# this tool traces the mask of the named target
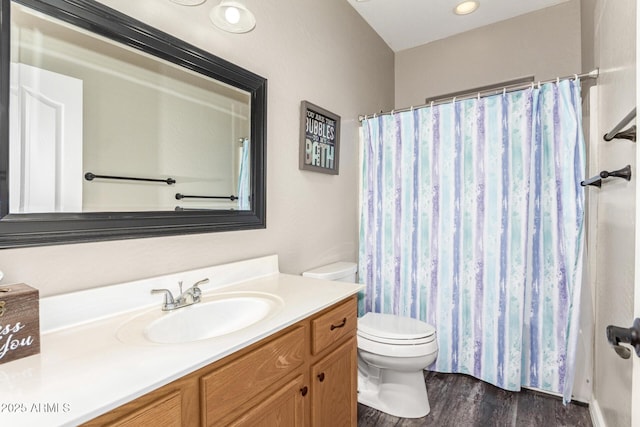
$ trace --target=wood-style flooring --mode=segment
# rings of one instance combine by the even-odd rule
[[[449,427],[495,427],[539,427],[572,426],[587,427],[592,426],[588,408],[585,404],[574,403],[564,406],[559,398],[524,389],[520,392],[509,392],[469,376],[458,374],[446,374],[424,371],[431,411],[426,417],[418,419],[405,419],[394,417],[358,403],[358,427],[403,427],[426,426]]]

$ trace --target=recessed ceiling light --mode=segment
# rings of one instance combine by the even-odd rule
[[[172,2],[183,5],[189,6],[193,6],[198,5],[204,3],[205,0],[171,0]]]
[[[222,0],[219,5],[215,6],[210,13],[210,19],[217,27],[228,32],[235,33],[245,33],[253,30],[256,24],[255,16],[240,2],[231,0]]]
[[[474,0],[470,0],[472,1],[465,1],[457,5],[454,9],[454,13],[458,15],[466,15],[471,13],[475,11],[479,6],[479,2]]]

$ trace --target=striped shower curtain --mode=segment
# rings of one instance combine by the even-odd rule
[[[420,319],[436,326],[439,355],[431,370],[468,374],[510,391],[526,386],[562,394],[566,403],[571,400],[578,325],[583,242],[583,201],[584,141],[582,136],[580,82],[576,78],[494,96],[460,101],[365,119],[362,124],[363,148],[359,278],[367,287],[359,310],[397,314]]]

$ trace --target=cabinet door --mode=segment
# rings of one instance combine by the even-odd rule
[[[311,372],[312,376],[311,381],[312,385],[311,394],[311,425],[315,427],[324,427],[357,426],[357,379],[356,336],[352,338],[312,366]]]
[[[295,427],[302,426],[304,421],[304,402],[307,395],[307,389],[303,384],[303,376],[301,375],[285,385],[280,389],[255,407],[246,412],[243,416],[230,424],[230,426],[237,427],[271,427],[275,426],[282,427]]]
[[[279,382],[285,382],[287,376],[293,376],[296,369],[300,369],[304,364],[307,345],[305,328],[300,326],[215,370],[201,378],[202,418],[202,425],[216,427],[226,424],[228,420],[237,418],[248,407],[256,405],[265,398],[265,393],[271,393],[272,390],[265,391]]]

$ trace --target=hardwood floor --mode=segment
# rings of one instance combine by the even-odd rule
[[[564,406],[561,399],[533,391],[509,392],[469,376],[458,374],[445,374],[425,371],[425,376],[431,411],[426,417],[418,419],[403,419],[394,417],[358,403],[358,427],[412,427],[416,426],[465,427],[475,426],[480,427],[535,427],[542,426],[546,427],[567,426],[592,427],[588,408],[585,404],[574,403]]]

